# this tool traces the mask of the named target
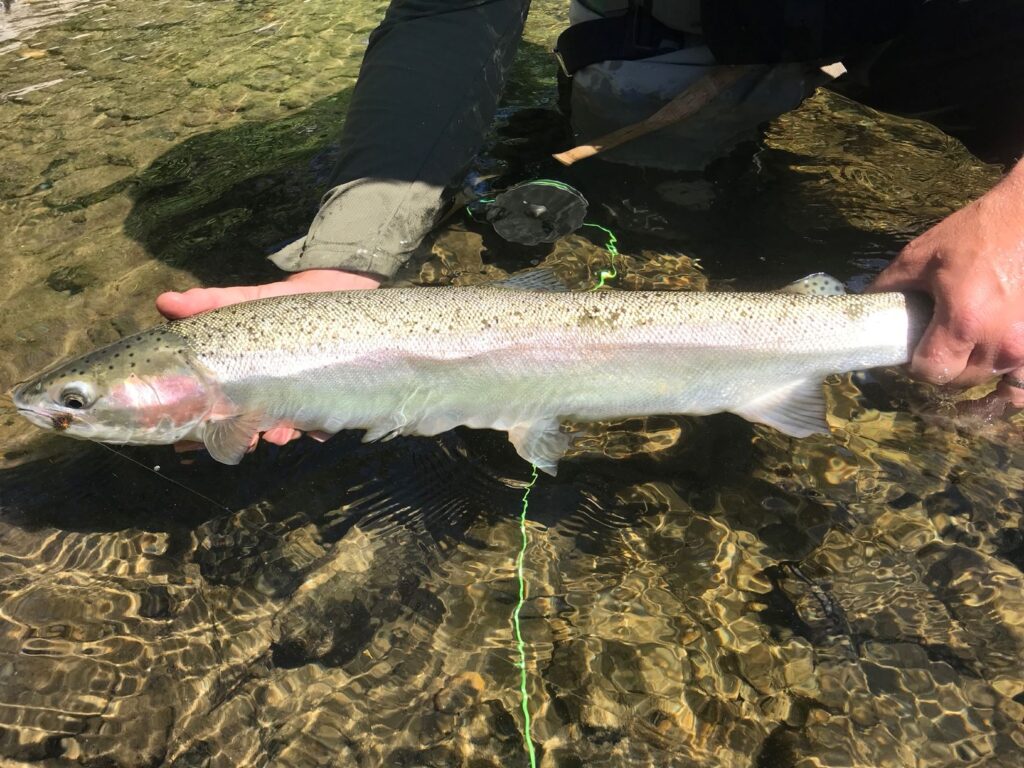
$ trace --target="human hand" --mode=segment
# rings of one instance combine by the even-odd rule
[[[292,274],[286,280],[263,285],[220,288],[194,288],[184,292],[167,292],[157,296],[156,305],[159,312],[169,319],[179,319],[213,309],[255,299],[294,294],[377,288],[380,283],[372,277],[338,270],[309,270]],[[267,442],[282,445],[301,436],[301,432],[290,427],[280,426],[267,431],[262,436]],[[175,449],[186,450],[203,446],[193,443],[179,443]],[[258,441],[258,435],[249,448],[253,449]]]
[[[1003,376],[993,397],[1016,408],[1024,408],[1024,163],[1020,163],[1005,179],[984,196],[946,218],[907,245],[890,266],[880,274],[869,291],[921,291],[931,295],[935,304],[932,320],[912,355],[910,374],[933,383],[965,387]]]
[[[165,292],[157,297],[156,306],[159,312],[169,319],[179,319],[213,309],[255,299],[303,293],[326,292],[359,289],[371,289],[379,286],[379,281],[369,276],[337,270],[319,269],[294,273],[282,281],[262,285],[221,288],[193,288],[183,292]]]

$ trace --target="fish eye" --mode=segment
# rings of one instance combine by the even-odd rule
[[[59,398],[61,405],[67,408],[77,410],[84,408],[89,404],[89,398],[87,394],[82,388],[74,386],[68,386],[63,389]]]

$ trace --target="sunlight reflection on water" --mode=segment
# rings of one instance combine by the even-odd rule
[[[545,766],[1018,765],[1024,742],[1024,462],[1019,421],[967,429],[931,418],[935,394],[892,371],[838,379],[827,387],[833,435],[795,441],[730,417],[641,419],[592,426],[556,479],[542,478],[531,495],[523,620],[535,738]],[[7,760],[96,765],[525,765],[511,630],[519,501],[528,472],[501,435],[466,431],[367,445],[347,433],[322,446],[264,447],[235,469],[158,449],[125,449],[156,474],[92,446],[37,435],[6,411],[0,417],[0,756]],[[328,180],[349,91],[383,2],[117,3],[26,32],[84,4],[15,2],[0,28],[3,92],[24,92],[1,101],[0,216],[7,279],[0,287],[0,387],[54,360],[155,322],[151,299],[159,290],[267,277],[263,255],[303,231]],[[684,179],[593,164],[564,173],[591,200],[591,216],[619,234],[621,288],[769,287],[822,268],[861,285],[915,233],[986,189],[999,174],[926,125],[886,117],[824,91],[771,125],[756,162],[722,171],[709,193]],[[507,106],[472,177],[482,191],[557,172],[545,155],[562,140],[547,49],[565,14],[562,2],[535,4]],[[607,263],[603,242],[574,235],[548,249],[510,248],[470,220],[456,216],[403,276],[426,283],[479,282],[545,260],[584,285]],[[217,501],[210,504],[165,482],[161,473]]]

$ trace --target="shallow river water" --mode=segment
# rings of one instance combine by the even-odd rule
[[[827,387],[832,435],[793,440],[733,417],[655,418],[592,426],[555,479],[542,476],[529,495],[522,618],[527,697],[539,766],[587,766],[1017,766],[1024,763],[1024,459],[1020,421],[960,424],[940,394],[886,371],[835,379]],[[237,468],[165,449],[108,449],[40,434],[6,409],[0,411],[0,764],[111,766],[528,766],[512,613],[518,597],[519,514],[530,473],[498,433],[468,431],[364,445],[356,434],[258,451]],[[96,0],[90,3],[13,0],[0,8],[0,386],[4,389],[46,364],[157,322],[151,299],[161,290],[265,279],[274,273],[263,256],[304,231],[328,182],[346,105],[368,35],[386,8],[385,2]],[[560,1],[536,2],[504,108],[469,180],[479,195],[537,176],[557,176],[585,191],[592,218],[618,235],[620,288],[762,288],[822,269],[861,287],[915,234],[987,189],[1000,174],[932,127],[878,113],[824,90],[770,125],[763,145],[716,169],[710,185],[666,173],[625,171],[594,160],[565,172],[545,158],[566,146],[547,49],[564,18]],[[544,248],[509,247],[469,216],[456,215],[404,272],[403,281],[473,283],[545,261],[586,283],[609,262],[597,229]]]

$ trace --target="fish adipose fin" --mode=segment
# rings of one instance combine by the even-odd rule
[[[219,462],[237,466],[248,451],[254,437],[260,431],[261,417],[257,414],[240,414],[223,419],[207,422],[204,428],[203,441],[211,456]]]
[[[796,437],[804,437],[816,433],[829,434],[829,429],[826,420],[826,405],[823,394],[821,382],[813,380],[798,380],[732,411],[750,421],[769,425],[788,435]]]
[[[800,279],[782,288],[777,292],[816,296],[841,296],[847,293],[844,284],[836,278],[824,273],[815,273]]]
[[[564,455],[573,440],[572,435],[561,431],[559,419],[544,419],[537,421],[518,424],[508,430],[508,437],[519,455],[542,471],[553,476],[557,474],[557,463]]]

